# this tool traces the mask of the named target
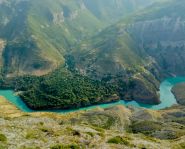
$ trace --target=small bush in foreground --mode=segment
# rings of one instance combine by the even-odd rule
[[[0,134],[0,141],[2,142],[6,142],[7,140],[6,136],[4,134]]]
[[[131,143],[127,140],[129,139],[122,138],[124,137],[117,136],[115,137],[114,137],[110,139],[109,139],[107,143],[119,144],[123,144],[127,146],[131,145],[129,144]]]

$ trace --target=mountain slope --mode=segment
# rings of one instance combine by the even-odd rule
[[[5,47],[2,59],[4,59],[4,68],[7,75],[12,76],[26,74],[30,73],[36,75],[42,75],[47,73],[65,63],[65,55],[71,48],[74,44],[85,38],[97,33],[102,29],[125,15],[149,4],[154,0],[151,0],[144,5],[143,6],[144,1],[138,2],[125,0],[113,1],[93,1],[93,2],[86,0],[54,0],[56,1],[48,0],[43,1],[41,0],[15,0],[17,1],[9,0],[4,0],[0,2],[0,38],[6,41],[7,45]],[[93,6],[97,6],[98,10],[96,14]],[[109,22],[113,16],[116,19]],[[128,12],[126,9],[127,7],[131,7]],[[119,9],[115,9],[119,6]],[[90,7],[91,4],[93,7]]]
[[[39,0],[40,1],[18,1],[15,3],[11,1],[4,2],[0,5],[1,9],[4,13],[1,13],[1,18],[3,19],[1,27],[1,32],[0,36],[5,40],[8,40],[7,45],[4,52],[5,66],[8,73],[14,72],[20,73],[20,74],[29,72],[40,75],[37,71],[42,70],[48,72],[51,68],[55,68],[59,65],[64,63],[64,59],[63,56],[65,51],[70,48],[71,44],[72,46],[76,40],[81,38],[82,34],[77,34],[82,32],[86,35],[89,33],[94,31],[101,27],[101,23],[86,9],[83,9],[80,2],[73,1],[52,1],[48,0],[44,2]],[[84,21],[86,21],[90,23],[85,25]],[[9,10],[9,13],[5,12]],[[24,60],[28,58],[29,56],[28,60]]]
[[[178,1],[174,0],[157,3],[134,14],[129,16],[116,24],[109,27],[89,40],[83,41],[79,46],[78,50],[74,50],[73,54],[76,59],[76,67],[82,73],[90,76],[94,76],[99,79],[106,79],[103,77],[109,76],[109,81],[114,81],[119,79],[126,80],[129,78],[135,82],[134,91],[132,88],[130,94],[128,90],[126,95],[124,93],[124,99],[127,99],[129,94],[129,98],[137,100],[146,103],[156,103],[157,99],[157,88],[159,87],[157,82],[165,76],[169,76],[170,74],[179,75],[183,75],[185,72],[184,64],[185,60],[185,41],[184,22],[185,20],[183,11],[185,8],[185,2],[182,0]]]

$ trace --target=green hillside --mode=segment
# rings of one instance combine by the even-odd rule
[[[7,73],[18,73],[22,74],[30,72],[39,75],[51,71],[50,69],[56,68],[60,64],[64,64],[64,59],[63,57],[65,53],[76,41],[81,39],[85,35],[87,36],[98,29],[102,27],[102,23],[95,17],[86,9],[81,8],[80,2],[74,1],[54,1],[48,0],[43,3],[43,1],[17,1],[16,3],[9,1],[1,4],[0,8],[3,13],[1,13],[1,17],[4,21],[1,22],[5,24],[1,26],[1,31],[0,35],[4,40],[8,40],[7,45],[4,52],[5,66]],[[29,55],[28,62],[26,59],[26,64],[22,64]],[[10,11],[7,13],[5,12]]]
[[[143,6],[144,1],[138,2],[125,0],[117,1],[101,1],[103,2],[95,1],[93,2],[85,0],[54,0],[56,1],[48,0],[30,0],[26,1],[22,0],[3,0],[0,4],[0,38],[7,41],[7,45],[5,48],[3,57],[4,61],[4,68],[7,75],[12,76],[26,74],[30,73],[34,75],[42,75],[47,73],[65,63],[65,54],[69,52],[72,47],[83,39],[98,33],[102,29],[121,18],[127,14],[147,5],[153,1],[149,1]],[[95,14],[94,6],[97,6],[99,14]],[[119,9],[115,9],[119,6]],[[126,10],[128,6],[129,10]]]

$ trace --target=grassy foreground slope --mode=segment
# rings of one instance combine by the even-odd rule
[[[3,108],[0,107],[0,147],[4,149],[11,148],[18,148],[23,149],[27,148],[50,149],[62,148],[71,149],[91,148],[95,149],[104,148],[110,149],[114,148],[139,149],[145,148],[152,149],[158,148],[169,149],[184,149],[185,144],[184,119],[183,115],[185,111],[183,107],[179,106],[161,111],[154,111],[143,109],[126,108],[122,106],[117,106],[106,109],[100,109],[100,108],[89,111],[83,111],[75,113],[69,113],[64,115],[53,113],[24,113],[18,110],[4,99],[0,97],[0,102],[3,106]]]

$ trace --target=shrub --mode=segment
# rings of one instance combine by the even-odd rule
[[[1,145],[0,143],[0,149],[8,149],[5,145]]]
[[[128,139],[118,136],[117,136],[115,137],[114,137],[108,140],[108,143],[119,144],[123,144],[128,146],[129,144],[130,146],[130,141],[129,143]]]
[[[26,135],[26,139],[38,139],[40,136],[38,132],[36,131],[30,131],[32,130],[28,131]]]
[[[94,133],[92,132],[86,132],[89,136],[94,137]]]
[[[2,142],[6,142],[7,141],[7,137],[3,134],[0,134],[0,141]]]
[[[185,142],[184,142],[174,145],[175,146],[171,149],[185,149]]]

